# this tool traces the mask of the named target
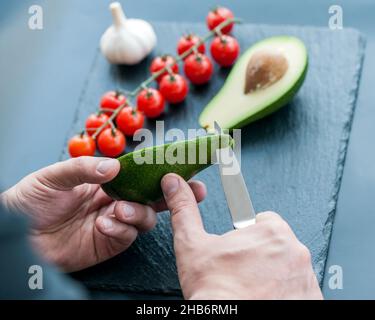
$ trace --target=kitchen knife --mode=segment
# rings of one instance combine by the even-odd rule
[[[219,167],[220,175],[223,188],[231,215],[234,227],[237,229],[244,228],[255,223],[256,214],[248,191],[243,177],[241,172],[239,163],[232,148],[226,148],[224,149],[218,149],[216,154]],[[215,121],[215,130],[219,133],[223,133],[223,131]]]

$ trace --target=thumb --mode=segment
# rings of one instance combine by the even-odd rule
[[[107,182],[114,178],[118,173],[120,169],[120,165],[119,161],[115,159],[83,156],[83,157],[73,158],[65,161],[59,162],[33,173],[40,182],[52,188],[60,190],[68,190],[85,183],[99,184]]]
[[[163,191],[166,204],[171,213],[171,220],[174,236],[175,246],[183,245],[192,240],[198,238],[205,233],[202,222],[198,206],[194,195],[191,189],[184,179],[175,174],[166,174],[161,181],[161,186]]]

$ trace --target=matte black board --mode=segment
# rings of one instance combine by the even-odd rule
[[[305,83],[298,95],[291,104],[273,115],[242,129],[242,170],[253,199],[256,211],[271,210],[279,212],[291,225],[298,237],[311,251],[315,270],[321,282],[324,268],[342,174],[360,77],[365,41],[357,31],[349,29],[335,31],[319,28],[257,25],[241,25],[235,27],[235,35],[239,40],[242,51],[255,42],[269,36],[285,34],[296,35],[305,42],[309,53],[309,69]],[[142,235],[128,251],[100,265],[83,271],[74,275],[89,287],[95,289],[169,293],[180,292],[173,255],[171,232],[168,212],[159,216],[158,226],[152,232]],[[72,126],[69,136],[81,129],[88,114],[96,110],[100,97],[105,91],[120,87],[131,90],[147,77],[151,57],[135,67],[111,67],[99,53],[94,61],[80,100],[75,121]],[[212,81],[204,87],[193,87],[186,101],[180,105],[171,106],[160,120],[165,120],[165,129],[178,127],[182,129],[198,127],[197,119],[202,109],[221,87],[229,70],[217,69]],[[200,206],[207,231],[219,234],[231,229],[231,221],[216,167],[211,167],[198,176],[208,185],[209,196]],[[178,38],[187,31],[206,34],[205,26],[198,24],[155,23],[159,41],[155,54],[174,53]],[[147,127],[154,128],[154,121],[148,121]],[[127,152],[135,145],[130,143]],[[68,157],[64,151],[63,158]]]

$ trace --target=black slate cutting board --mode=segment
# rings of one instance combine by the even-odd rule
[[[242,51],[257,41],[269,36],[286,34],[297,36],[305,42],[309,53],[309,69],[306,80],[300,92],[288,106],[271,116],[242,129],[242,171],[250,191],[257,211],[272,210],[280,213],[290,224],[300,240],[311,249],[313,263],[318,279],[322,280],[335,211],[358,89],[364,50],[364,40],[357,31],[349,29],[334,31],[321,28],[254,25],[240,25],[235,27],[234,35],[238,38]],[[179,293],[179,286],[172,247],[172,238],[168,212],[159,215],[158,224],[153,231],[140,236],[128,251],[106,262],[74,275],[92,289],[165,293]],[[100,96],[106,91],[119,87],[130,90],[148,77],[148,69],[152,56],[134,67],[110,66],[98,52],[82,92],[75,119],[68,137],[81,129],[88,114],[96,110]],[[166,114],[158,120],[165,120],[165,129],[178,127],[184,130],[198,127],[198,117],[202,109],[221,87],[229,70],[216,68],[215,75],[210,83],[202,87],[190,87],[190,94],[184,103],[168,108]],[[232,228],[231,221],[216,167],[211,167],[197,176],[208,185],[208,197],[200,206],[206,230],[218,234],[226,232]],[[200,24],[186,24],[154,23],[158,38],[158,45],[154,54],[174,53],[177,39],[188,31],[203,35],[207,32],[205,26]],[[148,121],[146,126],[153,129],[156,121]],[[136,145],[130,142],[127,151],[131,150]],[[61,158],[67,158],[66,150]]]

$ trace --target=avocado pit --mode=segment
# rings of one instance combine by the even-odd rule
[[[262,50],[254,53],[251,57],[248,63],[246,70],[246,76],[244,93],[247,94],[251,93],[255,91],[264,89],[270,86],[281,79],[285,74],[288,68],[288,62],[284,55],[280,53],[271,52],[269,51]]]

